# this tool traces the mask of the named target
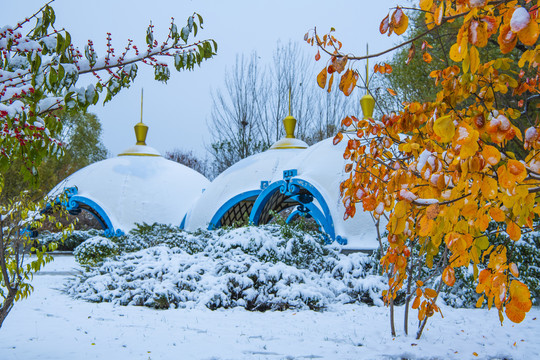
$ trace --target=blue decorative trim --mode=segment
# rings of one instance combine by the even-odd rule
[[[68,212],[72,213],[76,213],[81,211],[80,205],[83,204],[91,208],[96,214],[90,212],[98,221],[104,230],[104,235],[109,237],[116,236],[121,236],[125,234],[121,229],[114,229],[111,221],[109,217],[102,207],[92,200],[84,196],[78,195],[78,191],[77,187],[72,187],[63,189],[67,199],[62,202]],[[100,216],[96,216],[97,213]]]
[[[116,229],[116,231],[114,231],[110,229],[105,229],[103,233],[103,236],[110,238],[113,237],[119,237],[125,235],[124,231],[123,231],[120,229]]]
[[[247,191],[239,194],[233,197],[223,204],[217,211],[212,218],[208,227],[209,230],[212,230],[221,227],[221,219],[225,214],[228,210],[238,203],[252,197],[257,197],[261,192],[261,190],[250,190],[252,191]]]
[[[288,170],[284,170],[283,173],[283,178],[284,180],[288,180],[295,176],[297,176],[297,169],[290,169]]]
[[[186,213],[182,220],[180,226],[178,227],[182,230],[186,229],[185,228],[185,224],[187,217],[188,214]]]
[[[279,190],[283,194],[292,197],[309,209],[310,213],[328,236],[328,243],[336,240],[334,225],[330,210],[324,198],[318,189],[310,183],[304,180],[295,178],[287,180],[280,180],[272,183],[259,195],[253,207],[250,217],[250,222],[258,225],[265,204],[267,203],[275,192]],[[300,194],[301,189],[307,190],[312,197],[307,194]],[[321,209],[311,202],[316,199]],[[285,178],[285,170],[284,175]]]
[[[263,190],[268,187],[268,186],[270,182],[268,181],[261,181],[260,184],[260,189]]]

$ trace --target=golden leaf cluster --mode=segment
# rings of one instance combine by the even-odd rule
[[[435,101],[404,103],[400,113],[384,115],[379,119],[359,119],[353,116],[346,117],[346,123],[356,129],[355,135],[338,133],[333,143],[348,140],[344,156],[349,162],[345,168],[349,176],[340,187],[346,218],[354,216],[358,205],[378,219],[385,213],[388,217],[388,249],[380,262],[390,277],[388,290],[383,295],[389,303],[403,287],[411,261],[411,249],[417,248],[427,267],[439,269],[442,281],[449,287],[455,284],[455,268],[472,266],[478,282],[479,306],[485,301],[498,309],[502,321],[504,313],[512,321],[521,322],[531,305],[528,287],[517,280],[519,273],[516,265],[508,263],[505,246],[491,246],[486,233],[491,222],[498,222],[497,232],[504,232],[515,242],[526,232],[532,231],[540,213],[540,126],[538,118],[527,119],[527,106],[540,92],[540,48],[537,44],[540,20],[538,16],[540,1],[420,0],[420,7],[426,14],[426,25],[430,30],[461,18],[462,23],[448,54],[453,63],[429,74],[439,88]],[[423,319],[438,311],[435,302],[438,292],[418,282],[413,308],[419,309],[419,319]],[[381,22],[380,33],[404,33],[409,22],[403,10],[399,7]],[[342,56],[337,49],[332,54],[330,65],[318,76],[319,85],[327,85],[326,78],[331,65],[335,71],[342,69],[335,62],[351,62],[352,56]],[[491,41],[499,44],[500,56],[490,58],[481,50]],[[518,156],[509,150],[511,145],[525,151],[526,156]],[[519,56],[503,57],[517,47],[521,50]],[[515,102],[500,102],[505,94],[512,95]],[[377,65],[376,72],[386,73],[386,67]],[[431,54],[424,52],[424,61],[431,62]],[[485,260],[489,263],[486,269],[479,265]]]

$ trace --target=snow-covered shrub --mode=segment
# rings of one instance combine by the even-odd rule
[[[68,235],[62,243],[62,233],[60,232],[54,233],[50,232],[46,232],[40,233],[37,240],[40,245],[48,245],[53,242],[58,244],[57,250],[66,251],[72,251],[79,245],[86,240],[92,237],[97,236],[103,232],[100,230],[92,229],[87,231],[79,230],[75,230]]]
[[[82,265],[94,266],[101,262],[108,257],[113,256],[119,253],[119,250],[117,245],[109,239],[101,236],[95,236],[84,241],[83,243],[76,247],[73,253],[76,260]]]
[[[324,241],[314,234],[304,233],[294,227],[287,228],[284,234],[280,225],[266,225],[192,233],[177,231],[170,232],[159,225],[157,230],[166,233],[165,239],[157,240],[148,229],[148,234],[138,234],[138,239],[144,239],[155,246],[107,259],[97,267],[87,269],[67,285],[67,292],[75,297],[92,301],[106,301],[126,305],[141,305],[157,308],[202,306],[210,309],[240,307],[255,311],[278,310],[293,308],[323,309],[330,304],[360,302],[381,305],[380,295],[386,281],[375,273],[374,258],[364,254],[343,255],[324,245]]]

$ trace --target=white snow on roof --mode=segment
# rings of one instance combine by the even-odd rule
[[[235,196],[249,191],[261,189],[261,181],[269,181],[276,176],[282,176],[283,164],[299,153],[307,150],[301,149],[279,149],[273,150],[271,149],[264,152],[250,156],[240,161],[229,168],[217,177],[207,188],[188,215],[185,226],[186,229],[191,231],[201,228],[207,228],[212,218],[221,207],[229,200]]]
[[[346,162],[343,158],[346,140],[334,147],[331,138],[322,141],[304,150],[300,149],[290,149],[270,150],[249,157],[232,166],[214,180],[206,190],[188,214],[185,229],[192,231],[198,228],[207,228],[213,217],[226,202],[235,196],[253,190],[261,190],[261,181],[277,182],[283,179],[283,170],[297,169],[297,174],[294,178],[304,180],[315,186],[322,195],[330,210],[336,235],[347,239],[348,243],[344,248],[363,250],[378,248],[377,232],[374,223],[370,214],[361,210],[361,204],[358,204],[358,211],[353,219],[343,220],[345,209],[342,203],[339,190],[341,182],[349,176],[344,171]],[[380,228],[384,232],[384,223]]]
[[[135,227],[136,223],[159,223],[179,225],[188,210],[202,193],[203,189],[209,185],[209,181],[201,174],[181,164],[165,159],[160,156],[121,156],[101,161],[88,166],[71,175],[59,184],[50,192],[49,196],[59,194],[66,188],[76,186],[78,190],[78,195],[83,196],[97,203],[108,215],[115,229],[120,229],[126,232]],[[152,148],[144,146],[147,150]]]
[[[312,146],[285,164],[285,169],[297,169],[297,174],[295,178],[305,180],[317,188],[324,198],[330,210],[334,224],[336,236],[340,236],[347,239],[348,243],[343,248],[361,250],[374,249],[378,248],[377,232],[371,216],[368,212],[363,212],[361,204],[357,204],[357,212],[353,218],[343,220],[345,209],[340,196],[340,183],[348,178],[348,174],[343,170],[347,161],[342,158],[347,143],[345,139],[337,145],[333,145],[333,139],[329,138]],[[385,224],[381,224],[381,229],[383,233]]]

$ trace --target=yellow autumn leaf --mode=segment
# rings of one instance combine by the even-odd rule
[[[451,59],[456,62],[460,62],[463,60],[464,56],[464,54],[459,44],[457,43],[456,43],[451,46],[449,54]]]
[[[517,241],[521,238],[521,229],[515,222],[511,221],[507,224],[506,231],[507,233],[512,240]]]
[[[483,149],[482,150],[482,155],[484,159],[488,164],[493,165],[497,165],[501,159],[501,155],[498,149],[492,146],[488,145],[484,145]]]
[[[488,199],[495,199],[497,195],[498,191],[498,184],[496,180],[490,177],[485,177],[482,181],[481,187],[482,195],[483,196]]]
[[[322,71],[318,74],[317,78],[317,82],[318,86],[324,89],[326,87],[327,75],[327,69],[326,67],[322,69]]]
[[[470,66],[470,68],[471,74],[475,74],[477,72],[480,62],[479,53],[476,47],[475,46],[471,46],[469,50]]]
[[[451,266],[447,266],[443,271],[442,276],[442,278],[444,282],[447,286],[451,287],[454,285],[455,281],[455,274],[454,270]]]
[[[511,263],[509,266],[509,269],[512,275],[516,277],[516,278],[519,277],[519,271],[517,265],[515,263]]]
[[[426,11],[430,11],[433,5],[433,0],[420,0],[420,5],[419,3],[421,10],[428,12]]]
[[[445,143],[451,141],[455,134],[455,127],[452,119],[450,115],[445,115],[447,116],[442,116],[436,119],[433,128],[435,134],[441,138],[441,142]]]
[[[489,209],[489,213],[493,220],[497,222],[501,222],[505,220],[505,214],[501,209],[496,207],[493,207]]]

